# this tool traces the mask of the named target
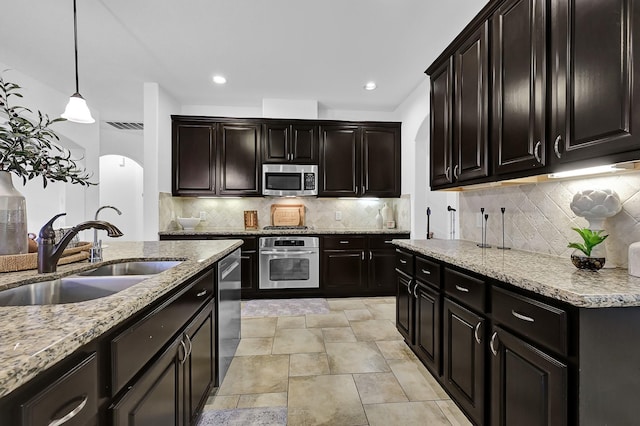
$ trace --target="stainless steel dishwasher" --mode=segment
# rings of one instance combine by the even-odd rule
[[[217,340],[218,344],[217,351],[218,366],[217,371],[217,386],[221,385],[237,349],[240,340],[241,326],[241,267],[240,248],[218,262],[216,310],[217,318]]]

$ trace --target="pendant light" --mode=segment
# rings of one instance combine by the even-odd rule
[[[73,0],[74,24],[75,61],[75,77],[76,89],[74,94],[70,98],[64,112],[61,117],[73,122],[90,124],[95,122],[95,119],[93,118],[85,100],[79,93],[78,74],[78,53],[77,30],[77,23],[76,0]]]

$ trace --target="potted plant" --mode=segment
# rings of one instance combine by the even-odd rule
[[[572,243],[568,244],[568,247],[576,249],[571,255],[572,262],[578,269],[599,270],[604,266],[605,262],[604,250],[597,250],[597,246],[603,242],[609,235],[600,235],[605,231],[601,230],[592,230],[588,228],[571,228],[575,231],[579,233],[583,240],[583,243]]]
[[[45,189],[48,182],[59,181],[86,186],[95,184],[90,181],[91,175],[77,165],[70,152],[55,143],[60,139],[50,127],[55,122],[66,121],[62,118],[50,119],[48,115],[37,110],[37,120],[31,120],[23,115],[33,113],[27,108],[11,104],[12,98],[22,98],[21,87],[15,83],[5,81],[0,73],[0,255],[28,253],[26,206],[25,198],[14,188],[11,173],[21,178],[24,183],[36,177],[41,177]]]

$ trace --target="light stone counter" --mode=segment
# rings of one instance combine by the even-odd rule
[[[163,231],[159,232],[159,236],[217,236],[236,235],[240,236],[287,235],[352,235],[361,234],[365,235],[376,234],[409,234],[410,230],[394,229],[351,228],[347,229],[331,228],[320,228],[276,230],[266,230],[262,229],[252,230],[246,230],[243,228],[232,229],[220,228],[196,228],[198,229],[188,231],[182,230]]]
[[[57,273],[38,275],[36,270],[0,274],[0,289],[37,281],[48,280],[94,268],[100,265],[125,260],[182,260],[180,264],[118,293],[103,298],[77,303],[37,306],[0,307],[0,398],[69,355],[79,348],[128,318],[171,290],[241,246],[241,240],[211,240],[207,241],[115,242],[109,241],[103,252],[104,263],[90,264],[86,261],[60,266]]]
[[[392,240],[396,246],[407,249],[515,286],[542,295],[565,302],[578,307],[592,308],[640,306],[640,278],[628,275],[628,270],[619,268],[605,269],[595,272],[576,269],[569,258],[560,257],[516,250],[501,250],[494,247],[482,249],[472,242],[456,240]]]

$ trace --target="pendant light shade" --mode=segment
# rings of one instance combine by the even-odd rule
[[[95,122],[95,120],[92,116],[86,102],[79,92],[78,73],[77,23],[76,0],[73,0],[74,16],[74,39],[75,61],[75,77],[76,89],[74,94],[70,98],[64,112],[61,117],[73,122],[90,124]]]

